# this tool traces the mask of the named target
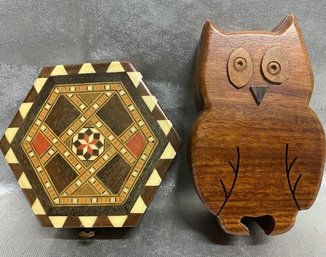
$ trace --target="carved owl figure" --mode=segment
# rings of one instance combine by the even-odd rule
[[[317,116],[309,105],[313,87],[313,74],[299,26],[294,15],[289,15],[271,32],[264,31],[224,32],[208,20],[204,26],[195,61],[195,81],[202,103],[203,111],[194,126],[191,142],[191,158],[194,181],[199,196],[210,212],[216,215],[221,226],[227,232],[233,234],[249,234],[249,230],[242,222],[245,217],[253,218],[267,234],[279,234],[288,231],[294,224],[298,211],[307,209],[313,204],[321,183],[325,157],[325,138],[322,126]]]

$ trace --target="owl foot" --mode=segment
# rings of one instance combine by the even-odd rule
[[[272,230],[270,234],[273,235],[281,234],[286,232],[292,228],[294,226],[296,218],[298,211],[297,211],[290,213],[291,212],[286,213],[273,215],[273,219],[275,220],[275,226],[273,230]]]
[[[241,219],[233,218],[225,218],[218,216],[217,215],[218,221],[221,227],[226,233],[240,235],[249,235],[249,230],[247,226],[241,222]]]

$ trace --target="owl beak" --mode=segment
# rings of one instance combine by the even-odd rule
[[[266,92],[268,87],[264,85],[262,86],[251,86],[250,89],[255,100],[257,105],[259,106],[262,101],[264,96]]]

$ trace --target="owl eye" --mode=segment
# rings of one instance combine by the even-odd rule
[[[235,87],[240,88],[244,86],[250,81],[252,74],[252,64],[250,56],[243,48],[237,48],[230,56],[228,62],[228,75],[230,80]]]
[[[265,78],[271,82],[274,83],[280,84],[284,82],[288,77],[289,76],[288,61],[281,47],[277,46],[268,50],[265,54],[262,61],[262,71]]]

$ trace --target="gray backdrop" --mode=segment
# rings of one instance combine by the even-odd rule
[[[326,256],[326,183],[324,182],[314,206],[308,211],[299,212],[295,227],[289,232],[280,236],[267,237],[252,223],[253,237],[226,236],[217,225],[214,217],[207,212],[196,195],[186,157],[187,139],[192,124],[197,115],[190,89],[192,59],[205,19],[209,18],[226,30],[259,29],[270,30],[289,13],[295,13],[299,20],[312,62],[315,78],[315,87],[310,106],[318,113],[325,127],[326,121],[326,38],[325,13],[326,1],[271,0],[257,1],[207,1],[185,0],[180,1],[164,0],[150,2],[142,0],[103,1],[0,0],[0,134],[2,135],[31,86],[42,66],[116,60],[131,60],[142,73],[150,89],[159,99],[161,105],[183,139],[183,146],[147,212],[138,228],[117,230],[111,229],[98,231],[98,239],[87,241],[79,240],[76,230],[59,230],[40,227],[1,154],[0,163],[0,256],[123,256],[127,255],[142,256]]]

